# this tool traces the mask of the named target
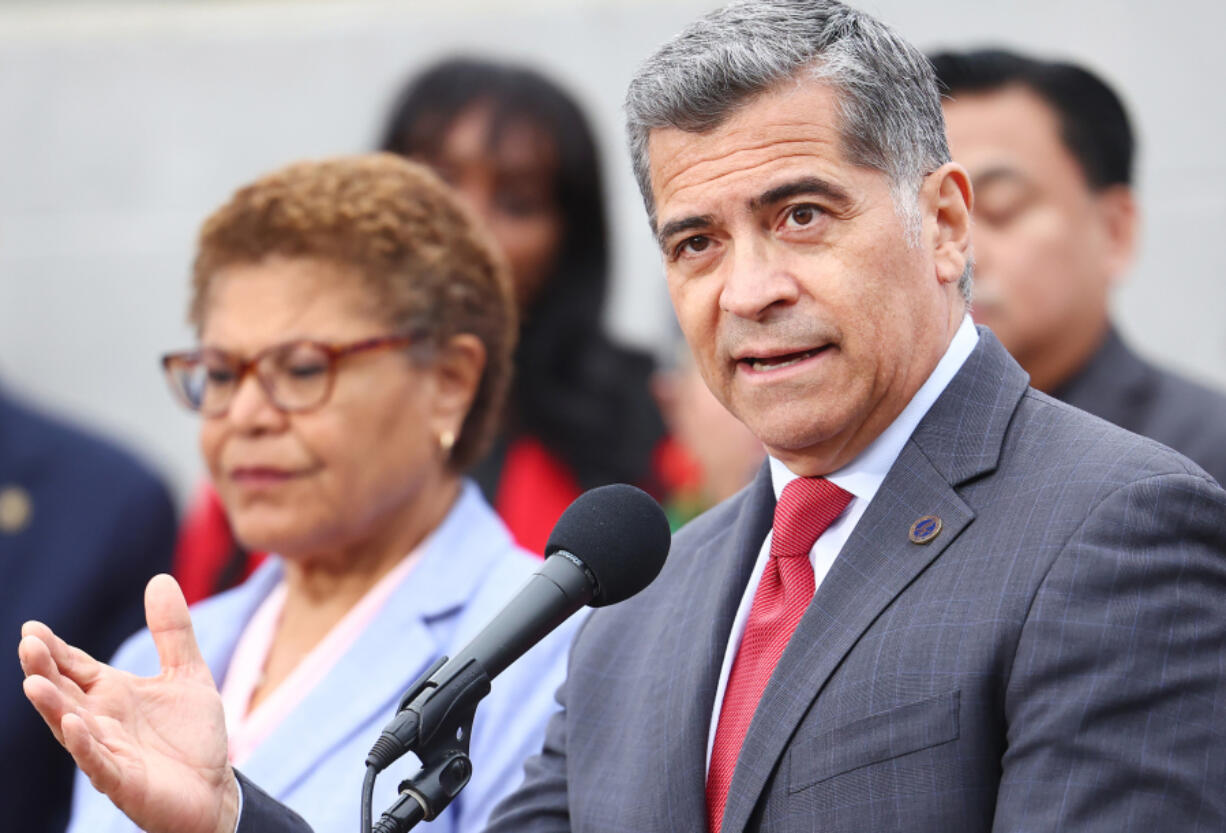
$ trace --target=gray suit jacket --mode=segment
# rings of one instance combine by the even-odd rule
[[[1137,437],[1028,388],[1026,376],[989,332],[981,330],[981,343],[908,442],[808,609],[766,689],[746,739],[730,789],[723,831],[971,833],[978,831],[1186,831],[1226,828],[1226,494],[1192,463],[1155,442]],[[659,579],[638,598],[594,613],[572,647],[569,674],[542,755],[529,761],[527,781],[493,813],[492,831],[639,833],[704,831],[705,746],[717,679],[735,609],[771,519],[774,499],[765,467],[752,486],[684,528]],[[938,515],[942,529],[929,544],[912,543],[907,533],[915,519]]]
[[[1052,394],[1060,399],[1129,430],[1165,444],[1194,460],[1221,483],[1226,486],[1226,395],[1197,384],[1145,361],[1125,345],[1115,330],[1110,330],[1104,342],[1085,367]]]

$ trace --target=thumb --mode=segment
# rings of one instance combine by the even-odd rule
[[[186,601],[177,582],[170,575],[160,574],[150,579],[145,592],[146,620],[157,650],[163,672],[196,673],[202,670],[208,674],[195,637]]]

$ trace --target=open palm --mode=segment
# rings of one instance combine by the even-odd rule
[[[64,643],[42,623],[30,622],[23,626],[19,653],[25,674],[24,691],[58,739],[66,747],[91,782],[137,824],[151,833],[230,833],[237,817],[237,784],[227,759],[227,742],[220,696],[196,644],[187,608],[177,584],[167,575],[153,578],[146,591],[146,615],[159,655],[162,672],[147,679],[117,670]]]

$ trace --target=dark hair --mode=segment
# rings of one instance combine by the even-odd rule
[[[1130,185],[1132,180],[1135,139],[1126,110],[1119,96],[1099,77],[1085,68],[1068,62],[1042,60],[1001,49],[983,49],[963,52],[942,52],[929,56],[943,92],[955,97],[960,93],[992,92],[1013,85],[1021,85],[1036,94],[1054,110],[1060,124],[1063,143],[1078,162],[1090,187],[1099,190],[1115,185]]]
[[[394,101],[380,142],[381,149],[429,161],[456,120],[476,105],[490,108],[491,145],[496,145],[507,129],[528,126],[549,137],[556,149],[555,196],[564,227],[558,256],[529,313],[524,315],[516,357],[507,432],[532,435],[558,456],[585,488],[610,482],[644,482],[650,469],[652,451],[663,433],[663,425],[647,387],[652,362],[647,355],[614,345],[603,332],[602,318],[609,273],[609,244],[604,194],[597,148],[590,125],[573,98],[544,76],[528,68],[466,58],[454,58],[438,63],[410,80]]]

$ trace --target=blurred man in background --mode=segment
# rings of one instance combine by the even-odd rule
[[[1074,64],[1042,61],[1000,50],[940,53],[932,57],[938,80],[947,94],[944,109],[951,152],[970,172],[974,187],[974,246],[976,273],[973,313],[977,322],[987,324],[1030,375],[1032,386],[1130,430],[1157,440],[1189,456],[1220,482],[1226,482],[1226,397],[1142,360],[1124,343],[1109,317],[1109,291],[1131,265],[1138,231],[1138,211],[1132,187],[1134,136],[1121,100],[1099,77]]]
[[[107,657],[143,623],[143,589],[150,576],[169,569],[176,528],[173,507],[165,487],[131,456],[108,443],[33,410],[0,389],[0,626],[12,633],[27,619],[50,617],[90,655]],[[26,833],[59,833],[67,823],[74,766],[71,758],[47,732],[42,720],[20,693],[21,670],[14,662],[0,665],[0,805],[5,810],[1,828]]]

